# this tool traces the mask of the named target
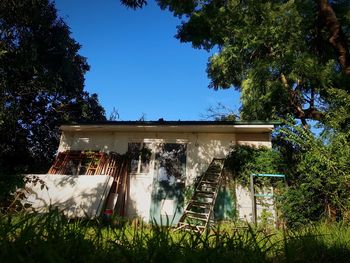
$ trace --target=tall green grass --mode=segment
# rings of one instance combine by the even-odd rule
[[[186,232],[174,232],[172,228],[153,225],[106,224],[98,221],[69,221],[56,211],[44,215],[32,214],[2,215],[0,219],[0,262],[143,262],[302,262],[350,262],[350,227],[346,224],[323,224],[303,228],[296,231],[284,231],[257,229],[251,227],[243,228],[235,228],[228,225],[223,228],[217,228],[202,235]]]

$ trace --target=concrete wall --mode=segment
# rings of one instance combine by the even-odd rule
[[[231,145],[240,144],[271,147],[270,133],[253,134],[211,133],[194,133],[144,132],[135,132],[131,133],[121,132],[109,132],[105,131],[93,132],[70,132],[66,131],[62,133],[59,151],[72,150],[96,150],[108,152],[111,151],[122,154],[127,151],[129,142],[148,142],[157,144],[162,143],[187,143],[186,176],[186,185],[190,185],[196,177],[202,174],[207,168],[213,158],[223,158],[229,153]],[[130,176],[130,186],[128,202],[128,215],[131,217],[137,216],[142,217],[145,221],[149,221],[149,215],[153,177],[152,168],[154,164],[151,162],[151,170],[149,174],[135,174]]]

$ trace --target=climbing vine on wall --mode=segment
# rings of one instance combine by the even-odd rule
[[[253,173],[281,173],[282,169],[282,158],[280,152],[266,147],[254,147],[243,145],[236,145],[232,147],[231,152],[226,160],[226,168],[232,173],[233,177],[237,182],[243,186],[248,186],[250,181],[250,175]],[[271,181],[271,179],[259,178],[257,181],[258,184],[263,184],[267,180]]]

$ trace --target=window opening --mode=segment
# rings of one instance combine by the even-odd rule
[[[129,143],[128,146],[128,151],[130,155],[131,160],[130,165],[130,169],[131,173],[149,173],[150,168],[150,164],[152,153],[149,143]]]

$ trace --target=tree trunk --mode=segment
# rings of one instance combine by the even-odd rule
[[[338,61],[341,66],[344,73],[345,74],[350,76],[350,58],[348,46],[346,37],[343,31],[334,11],[332,7],[328,2],[328,0],[316,0],[318,7],[318,17],[322,27],[324,26],[327,28],[329,35],[329,42],[333,47],[335,51],[338,58]]]

